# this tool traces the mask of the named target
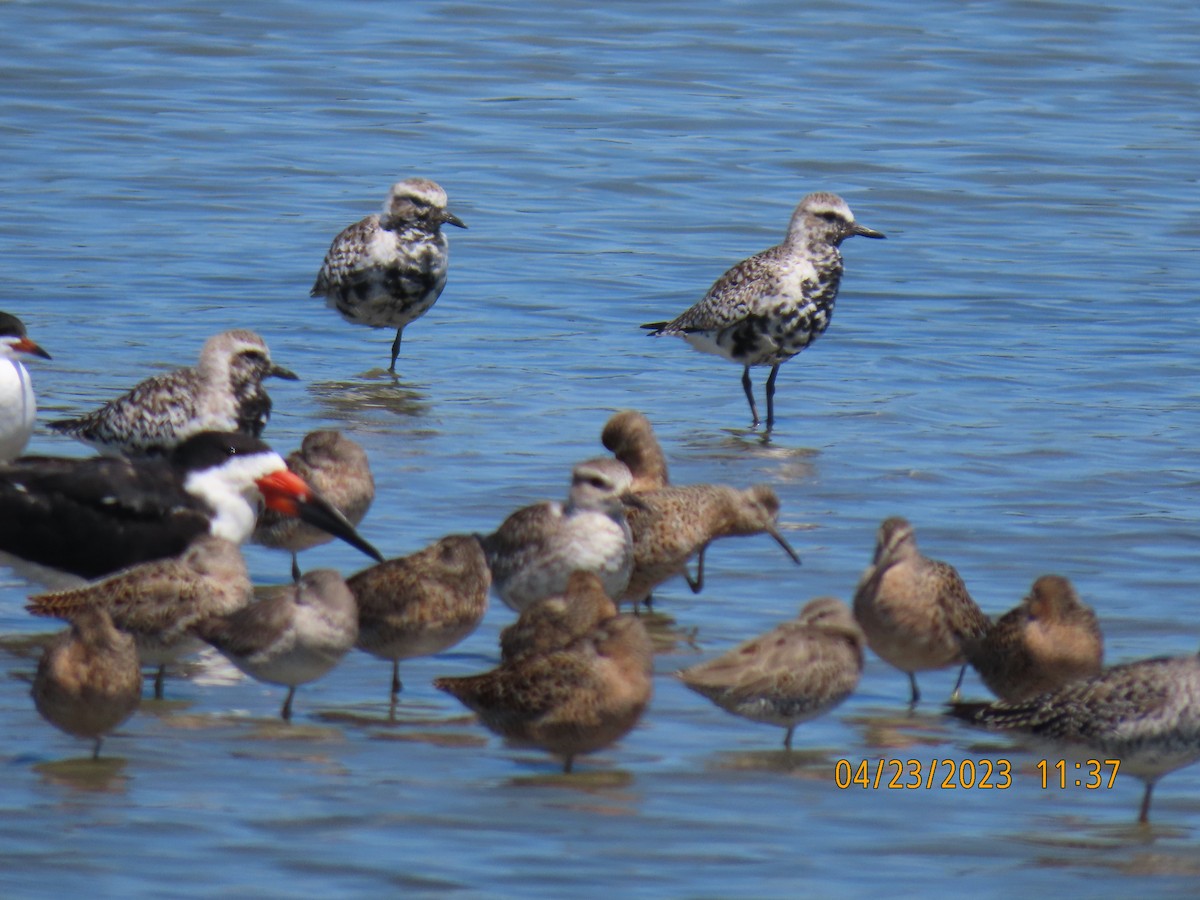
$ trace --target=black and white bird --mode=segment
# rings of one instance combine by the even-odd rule
[[[332,242],[310,294],[325,297],[328,305],[339,312],[347,321],[376,328],[396,328],[388,372],[394,373],[404,327],[425,314],[438,299],[446,283],[448,264],[448,242],[440,227],[445,223],[466,229],[466,225],[447,209],[447,195],[442,187],[430,179],[413,177],[392,185],[380,214],[371,215],[344,229]]]
[[[212,534],[240,544],[251,535],[262,505],[324,529],[379,561],[382,557],[331,504],[287,468],[283,458],[258,439],[238,433],[204,432],[185,441],[169,457],[129,460],[108,457],[72,458],[26,456],[0,467],[0,552],[21,561],[93,579],[145,561],[178,555],[199,535]]]
[[[36,401],[29,373],[20,360],[21,353],[49,359],[50,355],[38,345],[28,338],[24,324],[15,316],[0,311],[0,462],[6,462],[20,455],[31,437],[36,417]]]
[[[857,223],[845,200],[833,193],[819,192],[806,195],[793,213],[784,242],[742,261],[719,278],[700,301],[671,321],[643,325],[653,336],[670,335],[682,337],[695,348],[744,365],[742,383],[756,428],[759,422],[750,375],[751,366],[771,366],[766,387],[767,409],[766,428],[769,432],[774,422],[774,389],[779,367],[819,337],[829,325],[844,268],[839,247],[845,238],[856,235],[882,239],[885,235]]]
[[[85,416],[49,422],[50,428],[96,447],[101,453],[133,456],[164,454],[191,436],[204,431],[235,431],[259,438],[268,420],[273,405],[262,383],[268,377],[299,380],[293,372],[273,363],[265,341],[253,331],[237,329],[216,334],[204,343],[198,364],[146,379],[127,392]]]

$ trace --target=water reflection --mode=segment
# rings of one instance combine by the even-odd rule
[[[421,417],[429,414],[431,407],[422,391],[406,385],[384,369],[372,369],[357,380],[319,382],[308,385],[308,391],[319,403],[325,416],[332,420],[369,431],[377,430],[391,422],[391,417]]]
[[[127,761],[118,757],[104,756],[94,760],[89,756],[35,764],[33,768],[45,784],[81,792],[119,794],[126,793],[131,779],[126,773]]]

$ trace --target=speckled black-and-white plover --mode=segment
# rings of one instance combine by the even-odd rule
[[[719,278],[700,301],[673,320],[642,325],[654,335],[681,336],[694,347],[744,365],[742,382],[755,426],[760,424],[749,374],[752,366],[771,366],[766,388],[767,407],[766,430],[773,427],[775,382],[780,365],[803,350],[828,328],[844,267],[839,246],[849,236],[884,238],[882,233],[858,224],[844,199],[832,193],[820,192],[807,195],[794,211],[784,242],[739,263]]]
[[[330,246],[310,294],[325,297],[328,305],[350,322],[377,328],[396,328],[388,371],[394,373],[404,327],[425,314],[439,298],[448,277],[448,242],[440,227],[445,223],[466,229],[466,225],[447,209],[447,195],[443,188],[432,180],[415,176],[392,185],[381,212],[367,217],[339,232]]]

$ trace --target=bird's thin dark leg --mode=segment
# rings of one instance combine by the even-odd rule
[[[920,701],[920,693],[914,673],[910,672],[909,674],[911,689],[910,707],[911,706],[915,707]]]
[[[284,721],[290,722],[292,714],[292,704],[294,695],[296,691],[296,687],[292,685],[289,690],[281,711],[281,716]]]
[[[697,572],[694,580],[689,574],[685,565],[684,572],[684,576],[693,594],[699,594],[703,588],[704,580],[704,562],[706,550],[708,545],[706,544],[701,549],[698,556],[697,565]]]
[[[570,774],[572,771],[574,755],[569,755],[565,757],[564,766],[564,774]]]
[[[402,684],[399,675],[399,660],[393,660],[393,673],[391,689],[391,694],[394,699],[402,691]]]
[[[299,583],[301,579],[301,571],[298,565],[297,553],[293,552],[292,555],[292,576],[295,583]]]
[[[396,336],[391,347],[391,363],[388,370],[391,374],[395,374],[395,365],[400,350],[402,334],[402,328],[397,330]]]
[[[785,737],[784,744],[784,749],[790,752],[792,748],[792,739],[795,728],[795,724],[788,727]]]
[[[752,428],[756,428],[759,424],[759,419],[753,394],[752,382],[750,376],[750,367],[746,366],[743,373],[742,380],[742,385],[752,413]]]
[[[967,664],[965,662],[960,670],[954,689],[950,697],[950,702],[957,702],[960,696],[961,689],[967,668]]]
[[[154,697],[157,701],[163,699],[165,671],[165,663],[159,666],[155,676],[154,685]]]
[[[100,751],[103,739],[102,737],[97,737],[94,746],[92,759],[95,761],[99,759]]]
[[[768,432],[772,429],[774,422],[774,400],[776,380],[780,366],[779,364],[775,364],[771,369],[766,385],[767,413],[766,423],[765,427]]]
[[[1151,801],[1152,791],[1154,786],[1154,782],[1147,782],[1146,785],[1140,809],[1138,820],[1139,824],[1148,824],[1148,817]]]

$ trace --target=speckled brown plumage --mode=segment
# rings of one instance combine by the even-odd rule
[[[351,524],[357,526],[365,516],[374,498],[375,486],[367,455],[362,446],[338,430],[316,430],[305,436],[299,449],[286,457],[288,469],[302,478],[345,516]],[[285,516],[271,509],[266,509],[260,514],[252,539],[255,544],[291,551],[293,580],[298,580],[300,573],[297,560],[298,552],[332,541],[334,536],[293,516]]]
[[[358,604],[359,628],[356,646],[373,656],[393,662],[392,695],[400,693],[399,662],[405,659],[436,654],[457,644],[475,630],[487,609],[491,574],[478,539],[472,535],[450,535],[411,555],[386,561],[352,576],[346,581]]]
[[[570,576],[565,591],[560,595],[543,598],[524,609],[515,623],[505,628],[500,635],[501,662],[509,662],[562,649],[593,630],[602,622],[619,614],[616,604],[604,591],[603,583],[594,573],[577,571]]]
[[[741,644],[718,657],[676,673],[685,685],[725,710],[751,720],[786,727],[784,746],[790,750],[795,727],[832,709],[848,697],[857,686],[863,669],[865,637],[845,603],[834,598],[818,598],[805,605],[797,618]]]
[[[925,557],[918,549],[913,528],[903,517],[885,519],[879,529],[873,562],[864,572],[855,593],[853,610],[872,650],[885,661],[909,675],[912,704],[920,700],[915,673],[964,663],[966,645],[981,638],[990,623],[971,597],[957,571],[949,564]]]
[[[98,757],[103,737],[128,719],[141,703],[142,679],[137,650],[132,637],[117,630],[103,608],[84,608],[75,615],[69,629],[56,636],[43,652],[32,687],[32,694],[37,710],[47,721],[68,734],[94,740],[93,759]]]
[[[612,617],[562,650],[525,657],[476,676],[436,679],[434,684],[477,713],[485,726],[506,739],[537,746],[564,759],[564,771],[570,773],[575,756],[604,748],[629,732],[643,714],[652,694],[653,654],[650,638],[640,620],[630,614]]]
[[[211,616],[228,614],[252,602],[252,586],[247,568],[238,546],[222,538],[207,535],[199,537],[179,556],[140,564],[77,588],[30,596],[27,608],[32,614],[72,620],[90,609],[104,609],[118,628],[134,637],[142,664],[158,668],[154,694],[161,699],[165,667],[202,646],[190,631],[195,624]]]
[[[797,564],[801,561],[776,526],[781,504],[775,491],[765,484],[742,490],[722,485],[698,484],[682,486],[672,485],[638,494],[642,506],[628,510],[627,517],[633,538],[634,556],[633,572],[620,600],[639,604],[646,600],[656,586],[677,575],[683,575],[695,593],[703,587],[704,553],[711,542],[724,537],[769,534]],[[685,563],[698,556],[697,577],[693,580],[687,574]]]
[[[1101,671],[1103,659],[1103,638],[1094,611],[1082,602],[1068,580],[1060,576],[1047,575],[1038,578],[1022,602],[991,625],[978,644],[968,647],[968,659],[990,691],[1006,702],[1020,701],[1057,688],[1069,682],[1097,674]]]
[[[633,477],[632,491],[638,493],[661,488],[668,484],[668,468],[665,456],[648,420],[642,413],[632,410],[623,410],[611,416],[601,434],[602,445],[629,469]]]

